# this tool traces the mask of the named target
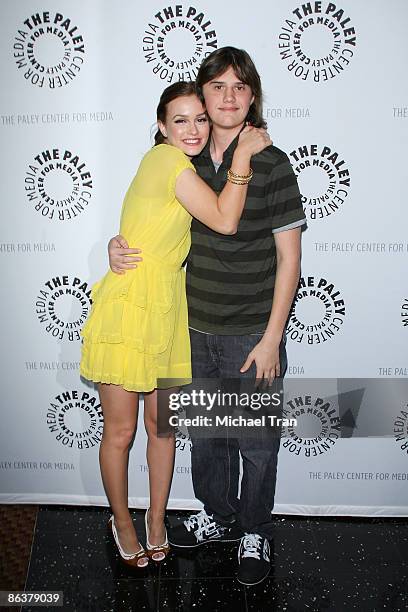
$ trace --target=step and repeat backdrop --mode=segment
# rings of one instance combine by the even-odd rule
[[[97,466],[103,421],[97,390],[79,378],[80,330],[90,310],[90,288],[107,270],[107,241],[118,232],[121,201],[144,153],[151,146],[156,104],[163,88],[178,80],[193,80],[204,57],[225,44],[247,49],[254,60],[264,82],[264,114],[275,145],[287,152],[297,176],[309,225],[303,235],[302,277],[288,324],[289,390],[285,398],[285,415],[298,418],[298,428],[285,427],[280,453],[275,511],[279,513],[407,516],[408,510],[408,442],[407,345],[408,333],[406,153],[408,106],[406,25],[408,5],[404,0],[268,1],[236,2],[233,9],[214,0],[178,2],[124,0],[118,4],[102,0],[46,2],[42,0],[2,1],[0,11],[0,119],[1,211],[0,258],[2,269],[0,316],[2,347],[2,421],[0,437],[0,502],[107,504]],[[177,455],[169,508],[199,508],[191,487],[189,435],[181,429],[177,434]],[[130,506],[146,508],[148,492],[144,429],[141,421],[129,464]]]

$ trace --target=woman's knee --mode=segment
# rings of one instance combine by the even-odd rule
[[[132,442],[136,431],[135,427],[110,427],[104,429],[102,441],[119,449],[124,450],[128,449]]]
[[[166,439],[170,439],[174,441],[175,436],[174,429],[168,422],[166,419],[158,419],[153,415],[145,415],[145,426],[147,435],[149,439],[154,438]]]

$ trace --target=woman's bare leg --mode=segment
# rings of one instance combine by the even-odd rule
[[[140,546],[128,508],[128,465],[129,447],[134,436],[137,423],[139,398],[137,393],[127,391],[117,385],[99,384],[98,388],[104,417],[104,426],[99,455],[101,473],[104,486],[114,517],[116,527],[122,548],[127,553],[138,552]]]
[[[174,467],[175,447],[175,439],[173,431],[162,437],[157,437],[157,406],[158,394],[161,394],[160,407],[164,409],[167,404],[166,400],[171,393],[177,389],[167,389],[163,390],[156,390],[144,396],[144,421],[148,437],[147,448],[147,459],[149,471],[150,505],[149,517],[150,545],[161,545],[165,539],[164,517],[167,504]]]

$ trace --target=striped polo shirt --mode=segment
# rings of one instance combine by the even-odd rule
[[[222,235],[210,229],[194,218],[192,222],[192,244],[187,263],[187,293],[190,327],[206,333],[226,335],[237,335],[264,332],[269,319],[272,303],[276,271],[276,249],[273,233],[306,223],[296,178],[286,154],[274,146],[270,146],[251,158],[253,177],[248,187],[246,202],[237,233],[233,235]],[[226,183],[228,169],[231,165],[233,153],[238,143],[238,136],[224,152],[222,164],[216,172],[210,153],[209,141],[201,154],[193,160],[197,172],[216,193],[220,193]]]

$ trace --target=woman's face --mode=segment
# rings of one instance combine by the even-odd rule
[[[187,156],[192,157],[200,153],[208,140],[210,127],[205,109],[198,97],[194,95],[177,97],[167,104],[166,113],[166,119],[164,123],[158,122],[159,129],[167,140],[167,143],[181,149]]]

